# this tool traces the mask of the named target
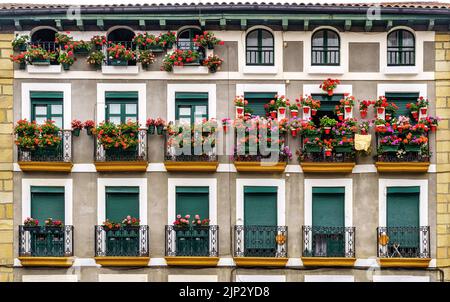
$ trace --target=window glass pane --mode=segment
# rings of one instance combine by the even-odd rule
[[[107,105],[109,106],[109,113],[112,114],[120,114],[121,109],[121,105],[119,104],[111,104]]]
[[[121,121],[120,116],[110,116],[109,120],[111,123],[120,124]]]
[[[332,46],[336,47],[339,46],[339,41],[338,36],[335,32],[331,31],[327,31],[328,39],[327,38],[328,46]]]
[[[52,117],[52,120],[56,123],[54,124],[60,128],[64,127],[63,126],[62,123],[62,117]]]
[[[191,120],[189,117],[180,117],[179,120],[180,123],[183,124],[190,124]]]
[[[389,34],[388,39],[388,46],[390,47],[394,47],[398,46],[397,32],[393,32]]]
[[[191,115],[191,108],[189,107],[179,107],[179,115]]]
[[[262,33],[262,46],[273,46],[273,41],[274,43],[272,36],[270,32],[263,30]]]
[[[312,44],[314,46],[323,46],[324,31],[319,31],[315,33],[313,37]]]
[[[52,116],[54,114],[62,114],[63,112],[63,106],[61,105],[51,105],[51,112]]]
[[[250,32],[247,36],[247,46],[258,46],[258,41],[257,39],[258,35],[258,31],[257,30]]]
[[[195,113],[196,117],[198,115],[206,115],[207,113],[207,106],[196,106],[195,109]]]
[[[136,114],[137,112],[137,105],[135,104],[126,104],[126,109],[125,107],[126,114]]]
[[[41,106],[35,106],[35,114],[38,115],[47,115],[47,106],[45,105]]]
[[[45,117],[36,117],[35,121],[36,121],[37,124],[44,124],[46,122],[47,118]]]
[[[412,33],[411,33],[407,31],[402,31],[402,45],[405,47],[413,47],[414,45],[414,39]]]

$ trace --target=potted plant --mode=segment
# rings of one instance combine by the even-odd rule
[[[334,109],[333,110],[334,114],[337,116],[339,121],[343,121],[344,120],[344,116],[343,109],[341,105],[336,105]]]
[[[124,158],[134,158],[139,140],[139,123],[130,121],[126,123],[117,125],[108,121],[101,123],[94,129],[92,131],[95,135],[105,151],[106,158],[116,157],[118,153]]]
[[[129,63],[129,61],[135,60],[135,55],[134,51],[125,47],[125,45],[119,44],[111,43],[110,47],[107,48],[107,56],[111,65],[114,66],[127,66]]]
[[[146,32],[147,33],[142,33],[138,34],[133,38],[133,42],[137,45],[140,50],[151,50],[152,52],[159,53],[164,51],[163,47],[160,43],[160,38]]]
[[[14,62],[15,63],[19,64],[19,69],[25,69],[26,65],[27,58],[28,56],[28,52],[24,51],[25,52],[22,52],[17,55],[10,55],[10,60]]]
[[[236,96],[233,102],[235,102],[234,103],[236,110],[236,116],[239,117],[243,115],[244,113],[244,108],[248,103],[248,101],[244,99],[244,96]]]
[[[28,51],[28,55],[27,57],[30,64],[35,65],[50,65],[51,61],[53,61],[56,59],[56,55],[54,52],[50,52],[41,47],[31,47]]]
[[[48,227],[62,228],[63,226],[63,224],[61,220],[55,220],[52,218],[47,218],[44,223],[45,223],[45,226]]]
[[[407,109],[409,109],[410,112],[413,118],[417,120],[418,118],[418,112],[419,108],[417,104],[418,103],[410,103],[406,105]]]
[[[299,131],[300,128],[301,130],[301,124],[300,120],[294,118],[290,120],[289,124],[289,128],[293,137],[296,137]]]
[[[127,215],[122,221],[122,226],[127,229],[131,229],[134,230],[139,229],[140,225],[140,221],[138,218],[132,217],[129,215]]]
[[[163,65],[161,66],[161,70],[168,71],[168,72],[173,71],[173,67],[175,66],[194,65],[199,65],[199,59],[200,55],[197,51],[176,49],[174,52],[167,54],[166,55],[163,60]]]
[[[87,63],[96,67],[97,68],[99,68],[102,64],[105,58],[105,57],[102,51],[100,50],[95,50],[94,52],[93,50],[87,58]]]
[[[309,138],[311,137],[307,137],[303,139],[304,148],[306,153],[320,153],[322,150],[323,142],[319,137]]]
[[[311,102],[311,115],[314,116],[315,116],[319,108],[320,108],[321,104],[320,100],[316,100],[312,99]]]
[[[380,117],[383,115],[383,120],[384,118],[385,109],[388,105],[388,102],[386,98],[383,96],[381,96],[375,101],[374,106],[376,109],[377,116]]]
[[[331,157],[333,149],[333,141],[330,139],[325,139],[324,138],[323,143],[325,154],[326,157]]]
[[[276,95],[275,94],[275,98],[276,108],[277,110],[280,115],[285,115],[287,106],[289,106],[289,100],[283,95],[280,96]]]
[[[312,102],[313,100],[311,96],[308,96],[305,98],[302,97],[300,100],[302,106],[303,112],[303,114],[310,114],[310,111],[312,106]]]
[[[396,135],[387,135],[380,138],[380,144],[382,152],[388,152],[386,153],[393,152],[397,152],[400,146],[400,143],[403,141]]]
[[[163,135],[164,127],[165,129],[166,124],[165,120],[161,119],[163,118],[158,117],[155,121],[155,125],[157,132],[158,135]]]
[[[189,226],[190,220],[189,222],[190,216],[189,214],[188,214],[183,217],[179,214],[177,214],[176,219],[173,223],[174,227],[179,228],[186,228]]]
[[[215,44],[216,45],[224,45],[224,42],[217,38],[215,36],[212,32],[204,31],[202,35],[196,35],[193,40],[196,46],[199,46],[210,49],[214,49]]]
[[[403,140],[403,143],[405,147],[405,151],[408,152],[413,152],[417,153],[421,151],[421,146],[427,144],[428,140],[428,138],[424,135],[413,135],[411,132],[407,134]]]
[[[228,129],[231,123],[231,119],[229,118],[222,118],[222,120],[221,120],[224,133],[227,133],[228,131]]]
[[[146,122],[147,132],[149,135],[153,135],[155,132],[155,122],[152,118],[148,118]]]
[[[93,134],[92,130],[93,130],[95,126],[95,122],[92,120],[89,120],[85,121],[83,125],[84,129],[86,129],[86,131],[88,135],[92,135]]]
[[[151,50],[139,50],[138,55],[138,62],[140,62],[141,63],[143,68],[146,69],[148,69],[149,65],[155,62],[155,56]]]
[[[106,231],[116,230],[120,229],[121,225],[119,223],[113,222],[108,219],[106,219],[102,224],[103,229]]]
[[[48,120],[43,124],[38,126],[39,133],[38,144],[38,148],[33,151],[36,155],[54,155],[58,146],[62,143],[62,138],[59,133],[60,133],[60,128],[55,125],[53,121]]]
[[[66,45],[67,45],[73,41],[73,38],[67,34],[60,33],[56,33],[55,36],[55,43],[63,47]]]
[[[358,130],[359,134],[363,135],[367,135],[371,126],[372,126],[372,123],[368,121],[362,121],[358,126]]]
[[[428,99],[427,99],[423,97],[421,95],[417,101],[417,106],[420,111],[421,115],[426,115],[427,113],[429,103]]]
[[[81,40],[79,41],[73,41],[71,42],[67,45],[65,45],[69,48],[73,50],[74,54],[81,55],[88,55],[92,48],[92,44],[90,42],[86,42],[86,41]],[[66,46],[66,50],[67,50],[67,48]]]
[[[354,141],[353,137],[342,136],[333,140],[333,148],[336,153],[348,153],[352,152]]]
[[[39,131],[38,127],[34,121],[30,122],[25,119],[18,121],[14,129],[14,133],[16,136],[15,144],[22,150],[29,151],[34,150],[37,146],[39,142]]]
[[[80,135],[80,132],[83,128],[83,123],[80,121],[75,119],[71,122],[72,130],[73,135],[77,137]]]
[[[367,116],[368,109],[370,106],[375,104],[375,101],[371,100],[363,100],[359,102],[359,107],[360,115],[362,119],[365,119]]]
[[[208,68],[211,73],[215,73],[216,71],[220,70],[221,66],[223,62],[223,59],[216,55],[210,55],[203,61],[202,65],[208,67]]]
[[[62,64],[64,70],[69,70],[71,65],[75,62],[76,59],[73,54],[73,51],[70,50],[66,52],[62,51],[59,54],[58,61],[61,65]]]
[[[320,119],[320,125],[323,129],[325,134],[330,134],[331,128],[335,126],[337,123],[338,122],[334,119],[330,118],[326,116],[325,116]]]
[[[27,217],[23,222],[24,230],[28,231],[37,230],[40,228],[39,225],[39,220],[31,217]]]
[[[427,115],[426,120],[428,123],[432,132],[435,132],[439,123],[440,119],[439,117],[434,117],[428,116]]]
[[[16,51],[20,51],[22,52],[27,50],[27,45],[30,39],[31,38],[27,35],[22,35],[16,34],[14,39],[12,41],[12,45],[14,50]]]
[[[386,121],[390,121],[392,116],[396,116],[395,115],[398,109],[398,107],[395,103],[391,102],[385,108],[385,119]]]
[[[320,133],[321,134],[319,129],[317,129],[313,121],[308,121],[306,122],[302,122],[301,127],[301,132],[303,137],[313,139],[317,137],[320,137]]]
[[[340,102],[341,106],[344,108],[345,112],[349,114],[350,113],[352,112],[352,109],[355,103],[355,97],[353,96],[349,96],[348,94],[344,94],[344,99],[341,99]]]
[[[107,42],[106,36],[100,35],[96,35],[92,37],[90,41],[92,46],[95,50],[101,50],[102,48]]]
[[[328,96],[332,96],[333,94],[334,89],[336,89],[337,85],[341,83],[340,82],[338,79],[334,79],[328,78],[322,82],[319,87],[324,91],[327,92]]]
[[[161,33],[159,37],[160,39],[160,44],[166,49],[171,49],[173,46],[177,39],[176,34],[175,32],[170,32],[169,30],[169,32],[162,34]]]
[[[296,118],[298,115],[299,104],[299,100],[297,98],[296,101],[297,102],[290,104],[289,108],[291,117],[292,118]]]

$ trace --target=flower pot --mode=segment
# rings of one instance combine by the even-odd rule
[[[238,115],[242,115],[244,110],[244,107],[236,107],[236,111]]]
[[[26,51],[27,49],[27,44],[19,44],[21,45],[17,45],[15,49],[21,52]]]
[[[339,121],[343,121],[344,117],[342,113],[341,113],[339,114],[338,115],[338,119]]]
[[[422,115],[426,115],[427,113],[427,107],[422,107],[421,106],[420,111]]]
[[[437,130],[437,126],[435,125],[431,125],[431,131],[434,132]]]
[[[162,46],[158,45],[151,45],[147,48],[149,49],[154,53],[160,53],[164,52],[164,48]]]
[[[78,137],[80,134],[81,129],[73,129],[72,132],[74,136]]]
[[[330,134],[331,128],[332,127],[324,127],[324,133],[326,134]]]
[[[156,127],[157,133],[158,135],[162,135],[164,130],[164,126],[162,125],[157,125]]]
[[[167,49],[169,49],[173,48],[173,42],[168,42],[165,44],[165,48]]]
[[[326,149],[325,152],[325,156],[330,157],[332,154],[332,149]]]
[[[385,115],[385,119],[386,121],[390,121],[391,117],[391,114],[387,113]]]
[[[226,133],[228,132],[228,125],[223,125],[223,132]]]
[[[218,65],[213,65],[209,67],[209,72],[212,73],[216,73],[218,69],[217,66]]]
[[[368,132],[364,129],[361,129],[361,135],[366,135],[367,133]]]
[[[351,113],[352,109],[352,107],[350,106],[346,106],[344,107],[346,112],[347,113]]]
[[[86,131],[88,135],[92,135],[92,128],[94,127],[89,127],[85,129],[87,130]]]
[[[385,108],[383,107],[377,107],[377,113],[379,114],[383,114],[385,110]]]
[[[249,113],[245,113],[245,117],[249,117],[250,119],[251,115],[250,113]]]
[[[298,136],[297,135],[298,129],[291,129],[291,135],[294,137]]]
[[[153,135],[155,132],[155,125],[149,125],[147,129],[147,133],[150,135]]]
[[[384,125],[376,125],[376,132],[385,132],[386,126]]]
[[[340,153],[350,153],[352,150],[352,146],[350,145],[344,146],[346,145],[339,145],[334,147],[335,152]]]
[[[127,60],[117,59],[113,59],[110,61],[110,65],[113,66],[126,66],[128,65],[128,61]]]
[[[277,119],[277,112],[276,111],[272,111],[270,112],[271,118],[275,119],[276,117]]]
[[[305,114],[309,114],[310,110],[310,107],[308,106],[303,106],[303,113]]]
[[[321,146],[314,144],[305,144],[305,148],[306,152],[311,153],[317,153],[321,152]]]
[[[327,90],[328,97],[329,96],[333,96],[333,90]]]
[[[298,116],[298,110],[290,110],[291,114],[291,117],[294,118]]]
[[[312,116],[315,116],[317,112],[317,109],[312,109],[311,112],[312,112]]]
[[[281,107],[278,109],[279,113],[279,114],[284,115],[286,111],[286,108],[285,107]]]
[[[25,62],[21,62],[20,64],[19,62],[19,69],[23,70],[26,69],[26,63]]]
[[[382,145],[381,148],[382,146],[382,151],[385,152],[397,152],[399,148],[399,145]]]
[[[416,119],[418,118],[418,112],[416,111],[412,111],[411,114],[415,120]]]
[[[365,119],[367,116],[367,110],[361,110],[360,113],[361,118]]]
[[[406,145],[405,146],[405,151],[408,152],[420,152],[421,145],[415,144],[408,144]]]
[[[68,71],[69,69],[70,71],[70,64],[64,63],[62,63],[63,69],[64,70]]]
[[[32,65],[45,66],[50,65],[50,59],[32,59],[31,62]]]
[[[209,50],[213,50],[214,48],[214,44],[210,42],[208,42],[207,47]]]

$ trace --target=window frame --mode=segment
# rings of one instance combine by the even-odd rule
[[[396,29],[387,34],[386,48],[387,58],[387,66],[416,66],[416,39],[414,34],[410,30],[404,29]],[[403,46],[403,32],[408,32],[412,37],[413,43],[413,47],[407,47]],[[407,64],[403,62],[403,54],[407,52],[411,52],[412,56],[412,63]],[[395,33],[398,45],[394,46],[389,46],[389,37]],[[394,63],[390,62],[390,52],[394,52],[394,51],[399,53],[400,55],[399,57],[395,56]]]
[[[258,28],[247,32],[245,40],[245,58],[247,66],[275,66],[275,39],[273,33],[266,29],[262,28]],[[256,31],[257,31],[257,43],[256,50],[249,50],[249,48],[255,48],[255,46],[248,46],[248,39],[249,35]],[[262,46],[262,31],[269,33],[272,39],[272,46]],[[257,51],[257,59],[255,63],[252,63],[248,58],[248,51]],[[265,51],[270,51],[273,53],[269,57],[269,63],[264,63],[262,57],[263,59],[262,53]],[[267,48],[268,50],[263,49]]]
[[[187,98],[177,97],[177,95],[175,92],[175,121],[179,121],[180,117],[189,117],[186,115],[180,115],[180,110],[179,112],[180,107],[189,107],[190,109],[191,114],[189,115],[190,119],[190,125],[194,125],[195,123],[195,107],[198,106],[206,106],[206,118],[203,114],[201,119],[205,118],[208,120],[210,115],[209,100],[209,95],[205,98],[197,98],[199,99],[191,98]],[[196,93],[191,93],[194,94]]]
[[[54,98],[56,99],[52,100],[49,98],[35,98],[31,97],[30,100],[31,117],[31,121],[36,121],[36,117],[38,116],[40,117],[44,117],[44,115],[36,114],[36,107],[44,105],[47,107],[45,116],[47,121],[49,120],[54,121],[53,117],[60,117],[61,119],[61,125],[57,127],[63,129],[64,127],[64,100],[59,98]],[[61,105],[62,109],[60,114],[52,114],[52,105]]]
[[[196,34],[193,32],[198,31],[200,35],[202,33],[200,29],[198,28],[193,27],[189,27],[182,30],[177,34],[177,42],[176,40],[177,49],[184,50],[189,50],[201,52],[200,47],[196,46],[192,39],[194,39]],[[189,33],[189,42],[184,41],[181,43],[189,43],[189,47],[190,48],[180,47],[180,40],[179,42],[180,35],[188,31]]]
[[[314,32],[311,37],[311,66],[341,66],[341,41],[340,36],[338,32],[334,30],[326,28],[327,29],[321,29]],[[338,46],[328,46],[328,32],[332,32],[336,34],[338,42]],[[328,62],[328,53],[330,50],[330,48],[338,48],[333,50],[337,52],[337,63],[332,63]],[[314,39],[316,35],[321,32],[323,32],[323,46],[314,46]],[[320,51],[324,53],[324,58],[323,62],[314,62],[314,55],[315,51]]]
[[[120,123],[127,123],[128,119],[131,117],[135,117],[135,120],[138,121],[138,100],[136,99],[124,99],[116,100],[108,98],[105,98],[105,120],[109,121],[111,116],[115,117],[119,116],[120,118]],[[120,104],[120,114],[111,114],[110,111],[110,106],[108,106],[112,104]],[[129,104],[134,104],[136,107],[136,113],[134,114],[127,114],[126,111],[126,105],[128,105]]]

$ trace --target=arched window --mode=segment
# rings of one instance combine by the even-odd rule
[[[246,37],[246,65],[274,65],[274,38],[271,32],[263,29],[257,29],[248,33]]]
[[[35,31],[31,36],[31,44],[34,46],[42,47],[48,51],[56,51],[55,36],[57,32],[58,31],[49,28],[45,28]]]
[[[387,66],[411,66],[415,65],[415,40],[414,36],[409,30],[400,29],[389,33],[387,40]]]
[[[312,37],[312,44],[311,65],[325,65],[330,66],[335,65],[340,65],[340,42],[339,35],[335,31],[327,29],[323,29],[315,32]]]
[[[198,46],[197,47],[193,41],[193,39],[198,35],[202,35],[202,31],[200,29],[194,28],[188,28],[183,30],[178,34],[177,47],[178,49],[185,50],[189,50],[198,51],[200,50]]]
[[[109,33],[107,37],[107,41],[110,42],[117,44],[119,43],[126,46],[126,47],[131,49],[135,49],[135,47],[132,42],[135,35],[133,31],[126,28],[117,28]]]

